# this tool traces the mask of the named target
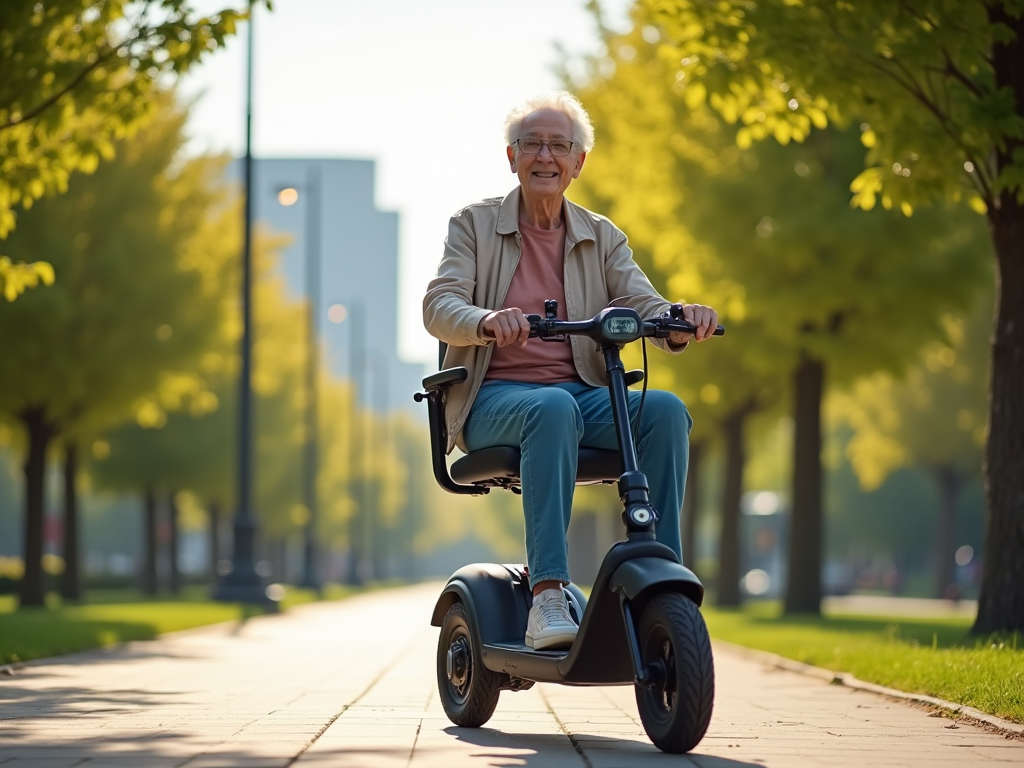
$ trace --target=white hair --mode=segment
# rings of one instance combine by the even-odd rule
[[[541,93],[522,102],[509,112],[504,125],[504,134],[506,142],[510,147],[521,137],[522,123],[527,116],[536,111],[544,109],[551,109],[561,112],[569,117],[573,125],[573,144],[576,151],[589,152],[594,146],[594,130],[588,114],[576,97],[565,91]]]

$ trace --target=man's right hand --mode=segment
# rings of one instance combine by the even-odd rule
[[[497,346],[504,347],[518,341],[521,346],[525,346],[529,338],[530,326],[524,314],[519,308],[513,307],[492,312],[484,317],[480,324],[480,335],[487,338],[494,338]]]

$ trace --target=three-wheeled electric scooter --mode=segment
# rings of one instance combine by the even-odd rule
[[[714,694],[714,672],[710,639],[699,609],[705,592],[698,578],[680,562],[673,550],[655,540],[655,526],[659,513],[650,505],[648,479],[637,469],[636,436],[629,417],[627,386],[645,380],[645,371],[625,371],[619,353],[624,344],[648,337],[666,338],[672,331],[692,332],[695,328],[683,320],[681,304],[653,320],[643,320],[633,308],[607,307],[589,321],[557,320],[557,301],[545,301],[545,316],[527,315],[531,337],[557,342],[576,334],[593,339],[605,358],[609,394],[619,451],[580,448],[577,483],[617,483],[627,537],[610,548],[598,572],[589,599],[571,582],[564,590],[579,631],[569,650],[534,650],[523,643],[533,597],[524,565],[474,564],[459,569],[448,581],[434,608],[431,624],[441,627],[436,662],[440,700],[449,719],[458,726],[479,727],[491,718],[502,690],[522,691],[541,681],[573,685],[634,685],[639,713],[647,735],[658,749],[673,753],[689,752],[704,737],[711,719]],[[501,446],[471,452],[447,467],[446,452],[445,400],[448,388],[467,379],[467,369],[458,366],[428,376],[414,399],[428,403],[434,477],[447,492],[480,495],[495,487],[520,492],[520,449]],[[642,396],[635,424],[642,413]]]

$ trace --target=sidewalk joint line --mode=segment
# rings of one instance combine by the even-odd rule
[[[594,768],[588,757],[584,752],[582,746],[569,731],[563,722],[555,712],[547,696],[542,689],[539,692],[547,708],[548,712],[554,719],[559,728],[566,736],[575,750],[582,760],[586,768]]]
[[[407,763],[407,768],[411,765],[414,757],[416,747],[418,743],[418,739],[422,729],[423,721],[424,720],[420,719],[414,739],[413,745],[410,750],[409,757]]]
[[[384,676],[392,670],[408,653],[419,641],[419,637],[416,640],[401,651],[388,665],[384,667],[356,697],[342,707],[340,711],[329,720],[295,756],[286,764],[286,768],[293,766],[331,726],[349,709],[354,706],[376,686]]]

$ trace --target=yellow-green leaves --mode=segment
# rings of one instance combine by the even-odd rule
[[[639,17],[659,26],[662,44],[683,62],[688,89],[700,82],[707,88],[707,102],[729,122],[741,119],[749,128],[737,134],[741,148],[768,137],[783,143],[799,139],[803,129],[796,124],[781,128],[772,123],[782,86],[814,128],[822,129],[828,121],[866,120],[860,140],[871,151],[865,167],[900,165],[913,168],[913,176],[887,176],[864,190],[854,204],[863,207],[883,193],[901,205],[957,198],[962,190],[978,196],[989,210],[998,191],[1006,188],[1024,201],[1024,149],[1018,139],[1024,132],[1024,115],[1007,88],[996,88],[996,60],[986,52],[1014,37],[1007,23],[1001,23],[1002,11],[989,11],[985,4],[938,0],[920,3],[856,4],[817,0],[789,3],[755,3],[739,0],[706,3],[693,0],[639,0]],[[988,161],[1002,147],[1008,147],[998,168]],[[761,95],[751,93],[751,82],[759,84]],[[750,105],[740,103],[738,92],[751,99]],[[1001,82],[1010,82],[1013,74],[1005,71]]]
[[[862,488],[869,491],[878,488],[890,473],[914,461],[928,468],[954,471],[965,476],[975,476],[980,472],[986,420],[988,375],[985,346],[976,342],[989,331],[992,307],[990,291],[969,314],[944,315],[942,322],[945,337],[925,345],[914,363],[901,379],[884,372],[861,379],[847,390],[832,395],[827,412],[834,425],[843,424],[853,431],[845,452]]]
[[[46,262],[22,263],[14,263],[8,257],[0,256],[0,291],[7,302],[12,302],[27,289],[34,288],[40,283],[48,286],[53,284],[55,277],[53,266]]]
[[[882,190],[884,173],[882,168],[868,168],[861,172],[850,184],[850,191],[854,193],[853,197],[850,202],[851,207],[860,208],[866,211],[872,210],[875,206],[878,193]]]
[[[0,239],[6,238],[16,225],[15,206],[27,208],[43,196],[65,192],[71,171],[94,172],[100,159],[111,159],[114,141],[123,139],[147,117],[153,91],[223,44],[234,31],[241,12],[230,9],[198,19],[189,0],[110,0],[101,3],[78,0],[5,0],[0,5],[0,153]]]

